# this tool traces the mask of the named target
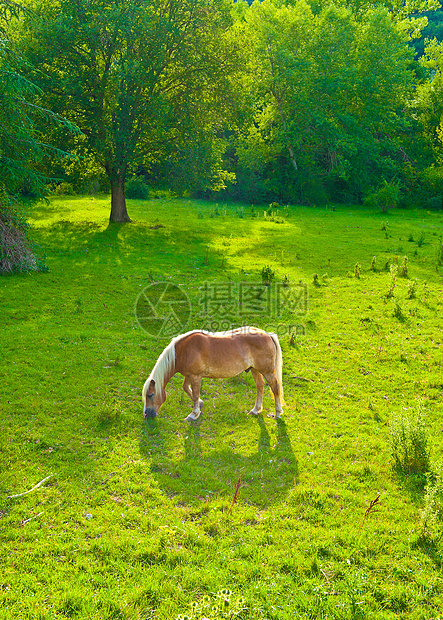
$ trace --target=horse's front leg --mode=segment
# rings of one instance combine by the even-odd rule
[[[191,376],[186,378],[184,382],[183,387],[186,393],[191,396],[194,403],[193,409],[191,413],[187,416],[186,421],[193,421],[197,420],[200,415],[203,406],[203,402],[200,398],[201,381],[201,377],[197,376]]]
[[[263,397],[264,381],[262,374],[258,371],[252,367],[251,373],[255,381],[257,390],[256,401],[253,409],[248,414],[257,416],[262,410]]]
[[[183,385],[183,389],[188,396],[193,400],[193,394],[191,388],[190,381],[188,377],[185,377],[184,380]]]

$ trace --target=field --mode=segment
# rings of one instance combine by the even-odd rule
[[[154,620],[241,618],[255,620],[306,618],[440,618],[443,607],[442,538],[437,503],[428,522],[424,518],[427,468],[437,469],[443,445],[442,368],[442,213],[395,210],[385,213],[361,208],[289,206],[265,215],[264,208],[167,198],[127,202],[132,224],[108,226],[109,197],[58,197],[29,211],[33,237],[47,253],[49,272],[0,278],[1,303],[0,408],[3,429],[0,444],[0,619],[50,620],[60,618]],[[180,286],[190,300],[190,318],[181,331],[247,323],[278,330],[283,351],[285,399],[283,422],[271,418],[273,400],[266,388],[263,414],[256,419],[246,415],[255,400],[255,386],[249,373],[227,380],[203,380],[205,408],[201,423],[191,425],[183,421],[192,408],[177,375],[167,387],[168,398],[154,421],[143,421],[142,385],[168,340],[152,333],[135,314],[140,293],[157,281]],[[275,273],[269,293],[272,304],[279,291],[304,291],[296,312],[288,303],[267,312],[251,309],[239,316],[238,291],[262,284],[262,270]],[[413,426],[416,442],[427,435],[429,461],[395,467],[393,442],[407,442],[393,433],[401,418]]]

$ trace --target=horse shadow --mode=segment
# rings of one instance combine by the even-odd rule
[[[259,431],[256,441],[256,449],[252,454],[244,455],[231,446],[226,445],[220,449],[208,450],[206,444],[210,442],[205,426],[200,424],[190,424],[183,436],[183,457],[177,462],[167,454],[167,442],[164,438],[160,425],[152,424],[149,431],[143,430],[140,444],[141,452],[151,462],[151,472],[164,493],[169,496],[179,495],[182,502],[191,504],[215,497],[231,500],[235,483],[240,479],[241,483],[240,495],[243,501],[261,508],[265,508],[282,499],[299,480],[299,471],[297,459],[293,451],[286,423],[282,420],[273,420],[270,432],[262,415],[254,419]]]

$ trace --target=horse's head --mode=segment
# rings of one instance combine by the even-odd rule
[[[158,387],[156,386],[156,382],[152,379],[148,379],[145,384],[143,390],[144,414],[145,419],[155,418],[161,406],[166,399],[166,394],[164,388]]]

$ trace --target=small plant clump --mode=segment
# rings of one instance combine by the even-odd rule
[[[270,286],[275,276],[275,271],[268,265],[266,265],[262,268],[261,273],[263,284],[267,285],[265,286]]]
[[[230,590],[223,588],[212,599],[210,595],[205,595],[199,600],[191,603],[190,610],[187,614],[180,614],[175,620],[218,620],[236,618],[240,618],[244,612],[248,609],[244,598],[233,594]]]
[[[371,263],[370,268],[371,271],[375,272],[377,271],[376,266],[376,256],[373,256]]]
[[[354,277],[359,278],[360,278],[361,272],[361,264],[357,262],[354,268]]]
[[[390,268],[391,280],[389,289],[385,296],[386,299],[389,299],[393,297],[396,284],[396,280],[398,271],[398,268],[396,264],[392,264]]]
[[[0,274],[22,273],[32,271],[47,271],[47,268],[41,260],[36,254],[33,246],[28,237],[27,233],[29,226],[23,218],[17,213],[9,209],[0,209]]]
[[[410,280],[408,283],[408,289],[407,298],[410,299],[414,299],[416,298],[417,290],[417,281],[415,280]]]
[[[404,278],[408,278],[408,257],[404,256],[403,260],[398,272],[398,276]]]
[[[397,299],[395,305],[393,312],[393,316],[399,320],[399,321],[404,322],[406,319],[405,315],[404,315],[402,307],[399,301]]]
[[[408,474],[424,474],[429,470],[430,464],[430,455],[428,431],[422,414],[420,409],[414,413],[403,414],[394,418],[391,423],[391,430],[390,435],[392,456],[394,463],[394,467],[399,473]]]
[[[426,483],[423,509],[420,511],[421,525],[422,529],[421,534],[422,537],[429,535],[432,531],[434,527],[443,515],[443,463],[439,462],[432,465],[426,476]]]

